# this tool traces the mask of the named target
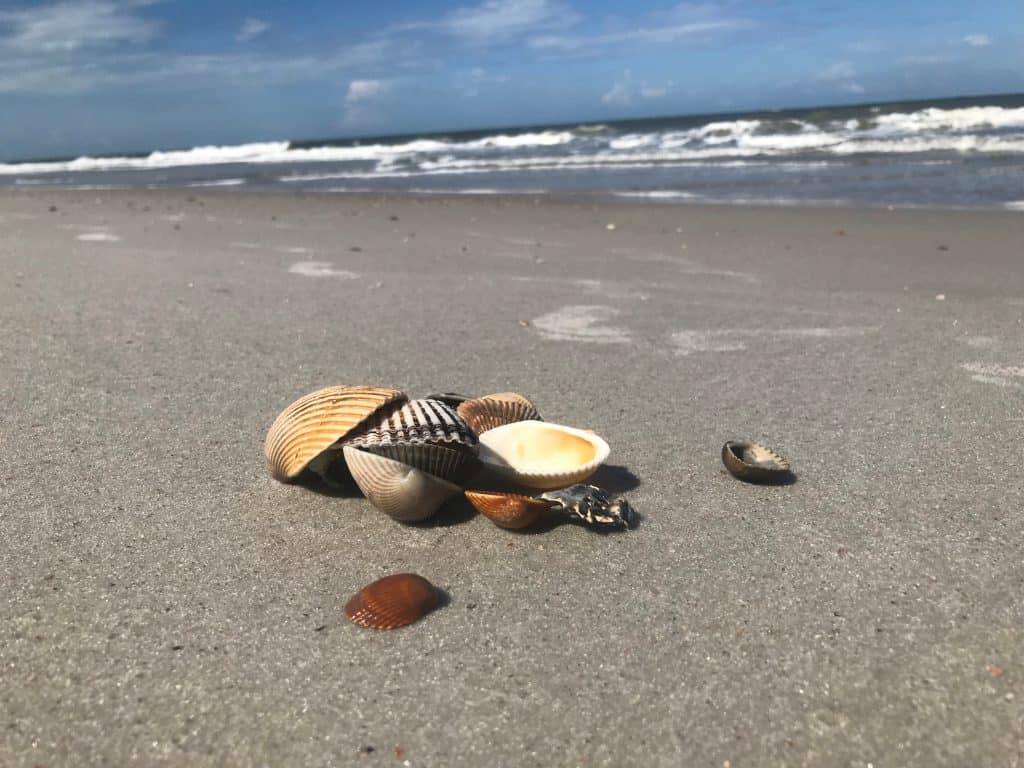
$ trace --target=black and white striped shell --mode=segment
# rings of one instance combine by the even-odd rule
[[[371,449],[384,446],[397,446],[430,443],[475,449],[478,443],[477,435],[466,422],[452,407],[438,400],[419,399],[406,402],[399,408],[380,413],[367,422],[366,426],[357,433],[349,436],[343,443],[362,449]]]

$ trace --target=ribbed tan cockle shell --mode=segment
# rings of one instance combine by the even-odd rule
[[[275,479],[284,482],[295,480],[314,459],[345,437],[384,407],[407,399],[403,393],[394,389],[363,386],[333,386],[309,393],[285,408],[272,424],[266,436],[264,451],[268,469]]]

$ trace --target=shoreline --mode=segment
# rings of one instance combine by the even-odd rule
[[[873,204],[844,200],[754,200],[702,199],[688,196],[666,199],[657,194],[662,190],[595,192],[555,192],[494,190],[442,191],[325,190],[307,189],[288,191],[254,188],[238,189],[233,186],[217,184],[200,184],[158,188],[148,187],[114,186],[51,187],[33,184],[0,187],[0,195],[66,195],[105,193],[121,194],[199,196],[248,196],[287,199],[319,198],[364,201],[368,203],[407,200],[437,200],[449,203],[461,200],[478,201],[496,200],[545,202],[572,205],[663,207],[670,210],[682,207],[742,210],[806,210],[916,212],[1017,213],[1024,210],[1024,199],[1005,203],[1001,206],[934,205],[905,203],[901,204]]]

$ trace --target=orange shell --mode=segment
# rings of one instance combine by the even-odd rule
[[[275,420],[267,433],[264,449],[268,469],[275,479],[285,482],[293,480],[318,456],[383,407],[391,403],[406,400],[405,395],[398,390],[365,386],[333,386],[309,393],[288,406]]]
[[[436,589],[427,579],[415,574],[404,573],[384,577],[366,586],[352,597],[347,603],[344,610],[346,615],[353,623],[372,629],[393,629],[413,623],[437,607],[440,598]]]
[[[512,392],[504,392],[465,401],[458,406],[457,412],[468,424],[478,434],[508,423],[527,420],[541,420],[540,415],[533,403],[525,396]]]
[[[476,509],[500,527],[511,529],[525,528],[535,523],[550,509],[557,506],[557,502],[515,494],[483,492],[477,491],[465,491],[465,496]]]

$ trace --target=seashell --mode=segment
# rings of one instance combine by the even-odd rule
[[[510,423],[528,420],[540,421],[541,417],[533,403],[524,396],[517,393],[509,392],[490,395],[473,400],[467,400],[458,406],[458,413],[478,435],[491,429]]]
[[[578,484],[564,489],[544,493],[538,498],[550,501],[556,505],[574,522],[580,522],[599,530],[628,530],[637,524],[637,513],[624,497],[611,497],[607,491],[592,485]]]
[[[791,470],[789,462],[769,448],[754,442],[744,441],[729,441],[724,444],[721,454],[723,462],[730,473],[740,479],[753,482],[779,482],[791,476]]]
[[[426,443],[440,443],[461,445],[475,449],[478,442],[476,434],[451,406],[437,400],[421,399],[407,402],[395,410],[379,413],[378,417],[368,423],[365,428],[345,441],[346,444],[361,448],[367,447]]]
[[[434,393],[426,395],[424,399],[438,400],[456,409],[464,401],[475,399],[471,396],[456,393],[446,392],[444,393]]]
[[[384,577],[368,585],[355,594],[346,604],[344,610],[347,617],[355,624],[372,629],[395,629],[415,622],[437,607],[440,601],[437,589],[426,578],[410,573],[403,573]]]
[[[360,449],[372,453],[383,456],[456,484],[460,484],[475,473],[479,467],[476,448],[456,443],[445,444],[421,443],[415,444],[381,445],[366,446]]]
[[[521,529],[534,524],[552,508],[557,506],[557,502],[515,494],[498,493],[474,491],[466,491],[465,496],[478,511],[500,527],[511,529]]]
[[[394,519],[404,522],[424,520],[434,514],[444,501],[461,490],[457,485],[400,462],[346,444],[343,449],[345,459],[354,480],[369,501],[376,507]]]
[[[405,400],[405,395],[398,390],[374,387],[334,386],[312,392],[295,401],[281,412],[268,431],[263,448],[268,468],[275,479],[285,482],[293,480],[319,456],[388,404]]]
[[[548,422],[529,420],[507,424],[487,431],[480,436],[480,458],[491,467],[522,485],[532,489],[547,490],[561,488],[579,482],[593,473],[608,456],[610,448],[602,438],[590,432]]]

